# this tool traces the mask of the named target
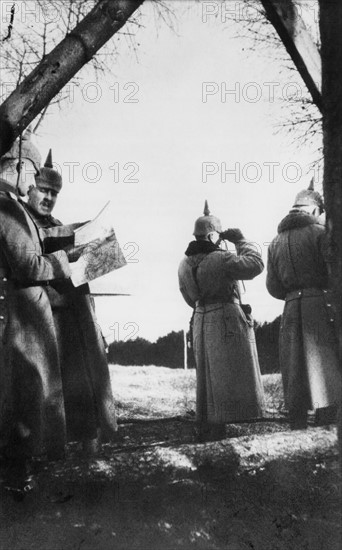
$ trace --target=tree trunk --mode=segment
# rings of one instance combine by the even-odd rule
[[[316,106],[322,111],[321,78],[321,60],[319,51],[304,23],[293,1],[294,0],[261,0],[263,6],[267,17],[274,27],[282,41],[291,58],[308,89]]]
[[[330,273],[331,281],[331,286],[335,294],[336,316],[336,321],[339,344],[340,367],[342,360],[342,2],[338,0],[319,0],[320,10],[320,21],[322,68],[323,122],[324,179],[323,184],[331,253]],[[342,468],[342,401],[340,407],[339,433],[341,465]]]
[[[0,157],[10,148],[13,141],[30,123],[62,88],[96,53],[127,21],[130,17],[145,0],[100,0],[88,14],[38,65],[23,81],[6,100],[0,107]]]

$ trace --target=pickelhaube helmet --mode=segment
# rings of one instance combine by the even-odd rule
[[[19,160],[20,155],[22,159],[29,159],[34,165],[38,173],[40,169],[41,160],[41,156],[36,146],[32,143],[31,138],[32,132],[29,127],[22,136],[20,145],[20,137],[15,141],[9,151],[4,154],[1,158],[1,160],[7,159],[10,160]]]
[[[195,222],[193,234],[195,236],[205,236],[209,233],[215,231],[219,233],[222,232],[221,222],[218,218],[210,214],[207,199],[204,206],[204,215],[198,218]]]
[[[52,189],[58,193],[62,187],[62,178],[57,170],[53,169],[52,156],[52,150],[50,149],[47,157],[43,167],[41,168],[40,172],[36,177],[36,181],[37,185],[41,185],[47,188]]]
[[[323,213],[324,207],[323,199],[319,192],[314,190],[314,182],[313,177],[310,183],[308,189],[300,191],[296,196],[293,208],[304,206],[318,206]]]

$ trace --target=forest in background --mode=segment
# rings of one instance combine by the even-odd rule
[[[184,368],[184,342],[183,331],[173,331],[165,336],[161,337],[154,343],[139,337],[133,340],[121,341],[123,340],[115,341],[109,345],[108,352],[108,361],[113,364],[128,366],[145,366],[152,365],[173,368]],[[261,323],[255,322],[255,335],[258,352],[261,371],[262,374],[267,374],[279,372],[279,360],[278,343],[280,322],[281,316],[279,316],[271,322],[267,322]],[[188,346],[187,368],[195,368],[195,363],[192,348]],[[189,342],[189,331],[187,334],[187,342]]]

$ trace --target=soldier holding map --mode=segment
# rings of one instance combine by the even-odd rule
[[[59,351],[68,440],[82,442],[84,453],[91,454],[96,450],[98,440],[112,440],[116,438],[117,426],[104,341],[95,316],[92,298],[87,284],[75,288],[70,281],[61,281],[47,288],[54,320]],[[45,229],[61,227],[62,223],[51,215],[62,186],[62,176],[53,168],[51,149],[44,165],[36,179],[36,187],[30,191],[27,209],[37,226]],[[49,248],[49,238],[44,242]]]

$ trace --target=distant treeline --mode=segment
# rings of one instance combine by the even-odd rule
[[[280,315],[271,322],[260,323],[256,322],[255,325],[255,334],[260,366],[262,374],[268,374],[280,371],[279,360],[279,333],[281,317]]]
[[[150,365],[162,366],[172,368],[184,368],[184,343],[182,331],[177,332],[173,331],[172,332],[159,338],[154,344],[142,338],[137,338],[133,340],[112,342],[109,346],[108,355],[109,362],[122,365],[135,365],[139,366]],[[266,322],[261,324],[257,322],[255,324],[255,333],[261,371],[263,374],[275,372],[279,372],[278,338],[279,334],[280,316],[270,323]],[[188,368],[195,368],[195,362],[192,349],[188,347],[188,359],[187,364]]]

